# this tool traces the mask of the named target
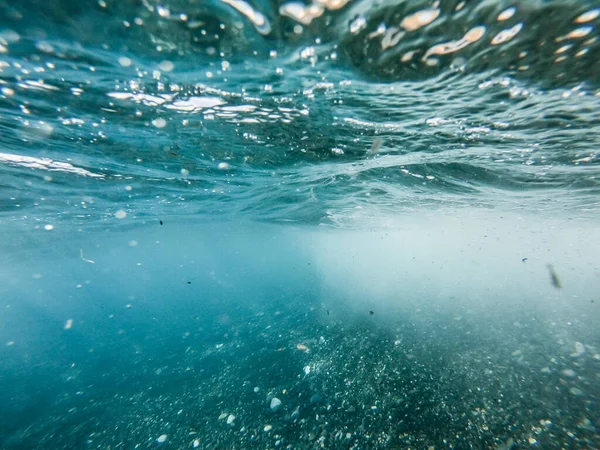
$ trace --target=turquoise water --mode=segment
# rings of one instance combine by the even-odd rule
[[[317,0],[313,3],[228,0],[212,1],[0,1],[0,392],[0,449],[109,448],[294,449],[597,448],[600,411],[599,211],[600,207],[600,4],[593,2],[436,2]]]

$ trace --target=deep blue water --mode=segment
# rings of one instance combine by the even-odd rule
[[[307,2],[220,0],[0,1],[0,449],[146,448],[255,449],[526,449],[599,449],[600,411],[600,236],[600,3],[583,1],[461,2],[322,0]]]

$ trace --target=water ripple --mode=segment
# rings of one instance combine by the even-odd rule
[[[508,201],[524,208],[546,203],[549,195],[566,208],[591,211],[598,209],[600,121],[598,10],[587,3],[530,3],[400,2],[379,4],[343,0],[275,3],[214,0],[200,4],[184,1],[117,2],[105,0],[75,3],[61,0],[56,4],[25,0],[17,2],[0,1],[0,166],[3,186],[0,211],[9,220],[32,219],[48,215],[78,222],[113,220],[115,210],[129,210],[128,218],[164,214],[211,216],[233,214],[274,221],[344,223],[343,214],[355,215],[357,211],[395,211],[452,204],[497,205]]]

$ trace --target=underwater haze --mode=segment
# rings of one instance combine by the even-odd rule
[[[0,0],[0,449],[357,449],[600,449],[600,69],[600,3],[591,1],[247,0]]]

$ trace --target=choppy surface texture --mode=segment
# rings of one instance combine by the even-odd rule
[[[570,208],[597,208],[598,178],[600,44],[598,40],[599,10],[588,3],[484,2],[317,2],[311,5],[266,3],[173,1],[168,3],[146,0],[139,2],[2,2],[0,123],[1,129],[2,216],[9,219],[22,215],[97,222],[122,208],[137,215],[178,214],[242,214],[249,218],[326,224],[345,219],[357,206],[389,211],[421,205],[513,202],[522,207],[546,208],[548,198]]]
[[[600,185],[600,3],[580,1],[400,1],[87,0],[0,0],[0,181],[1,282],[0,448],[381,448],[598,448],[599,348],[596,293],[600,280],[596,251]],[[394,245],[384,231],[369,249],[357,250],[372,229],[404,230]],[[329,249],[328,232],[357,231]],[[301,228],[287,233],[281,223]],[[283,403],[271,410],[273,396]]]

